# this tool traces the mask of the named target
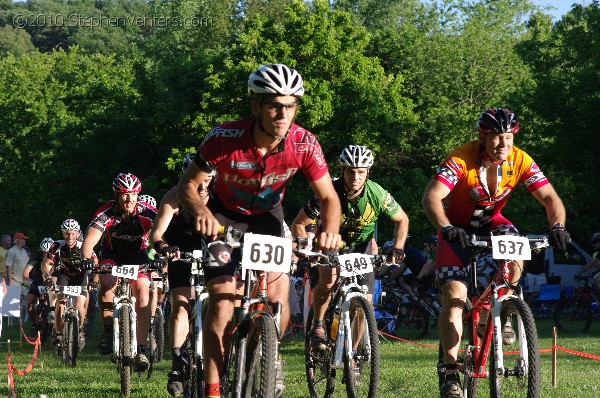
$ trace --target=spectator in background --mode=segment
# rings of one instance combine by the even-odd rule
[[[530,305],[533,299],[539,295],[540,285],[547,283],[545,272],[545,253],[543,250],[537,253],[534,251],[531,252],[531,260],[527,261],[524,266],[525,276],[525,290],[526,300]]]
[[[2,235],[0,239],[0,285],[3,281],[7,281],[4,283],[9,284],[7,280],[8,277],[6,265],[6,258],[7,254],[12,242],[10,235]]]
[[[24,298],[25,298],[28,289],[23,286],[23,272],[29,261],[29,255],[25,247],[26,241],[28,238],[23,232],[17,232],[14,237],[14,246],[9,249],[6,256],[7,280],[8,280],[7,285],[15,285],[21,287],[21,319],[26,320],[27,316],[27,312]]]
[[[25,248],[25,244],[28,237],[20,231],[14,235],[14,246],[8,250],[6,257],[6,262],[8,285],[22,285],[23,283],[22,273],[29,261],[29,254]]]

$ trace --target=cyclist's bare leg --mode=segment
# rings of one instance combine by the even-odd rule
[[[154,316],[156,313],[156,309],[158,305],[159,299],[159,289],[157,285],[158,281],[154,281],[154,289],[151,289],[149,295],[150,293],[150,298],[151,316]],[[152,279],[153,278],[157,277],[159,275],[155,272],[154,271],[151,275]]]
[[[136,297],[135,309],[137,314],[137,328],[136,332],[137,336],[137,344],[143,346],[148,344],[148,337],[149,333],[151,312],[149,286],[150,288],[150,280],[143,278],[139,278],[132,282],[133,295]]]
[[[234,299],[236,288],[236,282],[233,276],[219,276],[210,280],[207,285],[209,293],[209,297],[206,316],[208,322],[204,325],[203,342],[206,357],[204,362],[205,366],[205,383],[210,384],[215,384],[220,382],[220,373],[223,368],[225,348],[229,342],[227,338],[226,329],[232,318],[234,309]]]
[[[57,334],[61,334],[63,325],[63,315],[65,304],[65,297],[63,293],[58,292],[56,296],[55,311],[55,330]]]
[[[189,331],[189,322],[188,317],[191,310],[189,300],[193,292],[191,287],[181,287],[170,290],[171,298],[171,314],[169,320],[169,336],[171,347],[181,348]]]
[[[269,272],[267,277],[269,285],[268,288],[268,300],[271,302],[280,302],[282,305],[280,323],[281,328],[280,331],[280,340],[284,335],[290,319],[289,296],[289,287],[290,283],[289,274],[283,273]]]
[[[116,284],[117,279],[111,275],[105,274],[100,275],[100,294],[99,305],[103,321],[104,327],[108,326],[112,327],[113,317],[113,308],[114,288]]]
[[[465,305],[467,296],[467,287],[465,283],[460,281],[450,281],[442,286],[442,309],[439,317],[438,324],[441,344],[444,357],[444,361],[446,365],[455,364],[460,346],[463,326],[462,321],[463,309]]]
[[[337,278],[337,270],[334,268],[319,267],[319,283],[313,288],[313,304],[314,320],[323,320],[330,298],[331,290]]]
[[[32,294],[28,294],[27,297],[27,309],[29,316],[29,317],[33,322],[37,316],[36,305],[38,298],[36,295]]]
[[[80,329],[84,326],[83,325],[87,311],[87,295],[85,296],[76,296],[74,302],[76,308],[77,308],[79,315],[79,325],[78,325]]]

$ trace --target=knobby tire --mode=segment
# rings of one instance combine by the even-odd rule
[[[490,392],[492,397],[501,398],[504,394],[505,398],[523,397],[534,398],[539,397],[540,368],[538,347],[537,332],[534,318],[528,305],[520,298],[512,297],[507,299],[502,303],[501,316],[501,321],[502,332],[506,322],[511,322],[516,337],[514,343],[501,345],[503,352],[518,351],[518,355],[504,355],[504,368],[516,375],[500,375],[495,366],[496,352],[492,349],[490,353]],[[518,318],[522,320],[524,332],[524,337],[527,343],[528,365],[527,370],[519,358],[523,358],[519,348],[519,341],[521,337],[518,331]]]

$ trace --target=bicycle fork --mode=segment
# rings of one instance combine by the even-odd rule
[[[511,371],[513,370],[504,368],[504,357],[502,349],[503,339],[503,328],[501,316],[501,311],[503,302],[508,299],[513,298],[519,299],[520,297],[516,295],[503,295],[498,299],[498,291],[503,287],[494,285],[492,292],[492,308],[491,308],[493,327],[493,348],[497,354],[495,357],[495,368],[505,376],[512,376]],[[517,315],[517,329],[519,345],[520,353],[521,357],[516,360],[523,361],[525,370],[527,370],[529,362],[528,356],[527,343],[524,326],[521,317]]]
[[[137,354],[137,338],[136,327],[137,315],[135,311],[135,297],[131,297],[129,302],[119,302],[119,298],[115,297],[113,300],[114,307],[113,314],[113,352],[115,356],[119,356],[121,351],[120,342],[119,317],[119,311],[122,306],[130,306],[130,339],[132,358]]]
[[[353,339],[350,320],[350,307],[351,299],[356,296],[362,296],[362,293],[354,292],[347,293],[343,292],[341,302],[340,318],[339,320],[334,351],[335,353],[332,366],[335,368],[342,368],[344,361],[344,351],[347,352],[349,357],[353,356]],[[368,335],[366,340],[370,345],[370,340]],[[363,333],[369,333],[366,329]]]

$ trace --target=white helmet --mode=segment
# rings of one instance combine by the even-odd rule
[[[259,66],[257,70],[250,75],[248,82],[248,91],[250,95],[259,94],[268,94],[291,95],[299,97],[304,94],[303,80],[301,76],[297,71],[282,64],[267,64]]]
[[[340,165],[345,167],[360,168],[370,168],[374,162],[374,158],[371,151],[364,146],[350,145],[343,150],[339,157]]]
[[[150,195],[144,194],[145,195],[140,195],[138,199],[139,202],[144,202],[150,205],[155,208],[157,207],[157,203],[155,198]]]
[[[47,253],[54,242],[55,241],[51,238],[47,237],[42,240],[40,244],[39,250],[43,252]]]
[[[68,231],[74,231],[81,232],[80,226],[78,222],[76,220],[72,219],[66,219],[61,225],[61,229],[63,232]]]

